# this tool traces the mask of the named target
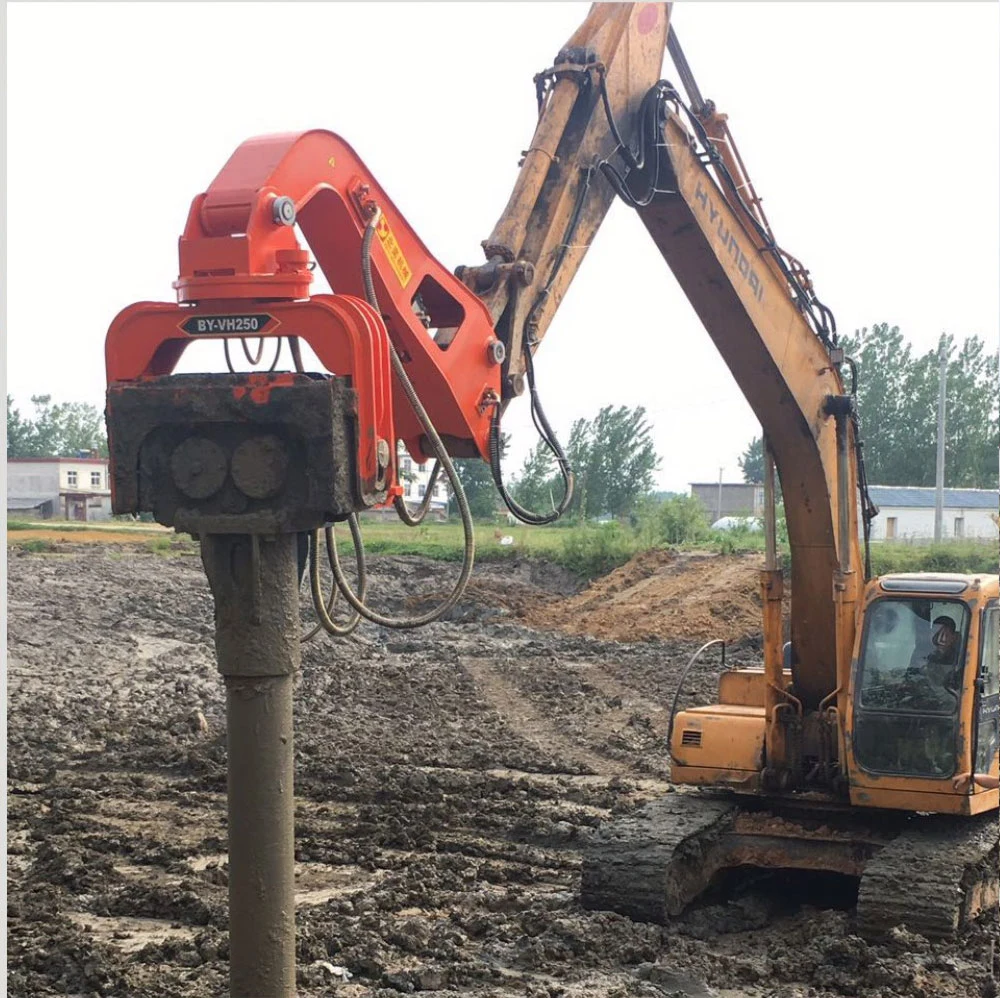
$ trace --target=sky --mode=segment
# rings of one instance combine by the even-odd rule
[[[546,67],[588,12],[588,4],[570,3],[10,3],[7,8],[7,390],[25,410],[33,393],[104,406],[103,338],[114,316],[132,301],[173,301],[177,243],[192,197],[203,191],[238,144],[253,135],[318,127],[336,131],[352,144],[433,253],[447,267],[482,262],[480,246],[505,205],[536,120],[533,74]],[[918,353],[934,348],[940,333],[982,336],[995,350],[1000,336],[1000,6],[995,3],[721,3],[681,0],[671,18],[702,92],[725,113],[779,242],[809,267],[818,293],[846,332],[881,321],[897,324]],[[737,459],[760,426],[632,209],[614,204],[537,354],[538,382],[547,415],[564,440],[573,421],[609,404],[643,405],[654,427],[660,488],[686,492],[690,481],[739,480]],[[509,407],[505,427],[513,435],[510,475],[535,441],[525,398]],[[667,56],[662,76],[678,80]]]

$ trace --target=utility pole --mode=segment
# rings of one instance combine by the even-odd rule
[[[718,493],[717,504],[717,520],[722,518],[723,478],[723,468],[720,466],[719,473]]]
[[[945,456],[946,396],[947,370],[947,356],[945,336],[943,333],[939,342],[939,394],[937,424],[936,487],[935,496],[934,539],[936,543],[942,541],[943,511],[943,499]]]

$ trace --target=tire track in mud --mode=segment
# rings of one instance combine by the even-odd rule
[[[522,739],[541,750],[600,776],[617,777],[629,775],[629,766],[596,753],[586,746],[562,733],[555,724],[532,704],[528,696],[498,672],[496,660],[467,658],[463,657],[458,662],[473,680],[484,697],[503,717],[508,726]]]
[[[531,717],[523,716],[519,733],[539,746],[551,749],[569,762],[584,760],[594,772],[640,783],[643,795],[662,791],[668,784],[670,767],[665,737],[669,726],[669,709],[644,682],[643,689],[612,674],[610,667],[589,659],[571,661],[544,656],[519,658],[511,675],[500,674],[511,666],[485,660],[468,660],[478,662],[477,683],[485,689],[486,683],[494,686],[494,705],[509,723],[517,720],[516,713],[531,710]]]
[[[594,687],[612,700],[621,700],[621,711],[640,712],[649,718],[651,728],[659,735],[665,738],[669,726],[670,712],[669,705],[655,702],[649,699],[611,674],[606,667],[590,661],[567,663],[566,667],[579,671],[584,682]]]

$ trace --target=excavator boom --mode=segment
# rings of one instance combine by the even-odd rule
[[[855,607],[864,577],[857,534],[856,487],[853,462],[849,462],[847,481],[837,482],[837,428],[830,400],[843,398],[844,387],[827,345],[819,339],[789,295],[787,283],[776,276],[754,242],[753,235],[714,183],[692,146],[691,134],[673,111],[667,116],[657,187],[665,191],[637,210],[644,224],[677,279],[761,423],[780,477],[792,556],[791,641],[795,696],[813,708],[847,679],[855,631]],[[846,529],[846,560],[841,564],[838,534]],[[834,576],[843,577],[838,601],[830,598]]]

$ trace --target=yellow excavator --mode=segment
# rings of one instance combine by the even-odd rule
[[[722,112],[702,97],[670,22],[670,4],[595,4],[584,24],[536,81],[540,116],[508,206],[484,247],[488,262],[458,274],[486,302],[507,352],[505,400],[528,387],[540,413],[531,358],[614,196],[635,208],[763,426],[766,448],[765,503],[766,565],[761,573],[763,667],[726,669],[723,642],[710,642],[689,663],[722,647],[718,703],[672,711],[669,742],[674,793],[602,828],[585,852],[582,880],[583,904],[657,922],[678,915],[725,869],[744,867],[829,871],[859,878],[859,929],[872,936],[900,923],[927,935],[948,935],[997,901],[1000,597],[997,575],[911,574],[872,577],[868,552],[869,523],[877,511],[868,495],[855,399],[858,370],[838,344],[833,314],[818,298],[805,268],[778,245]],[[784,579],[775,540],[775,496],[779,480],[787,523],[791,584],[786,634]],[[669,50],[685,93],[659,77],[664,48]],[[556,514],[525,516],[504,489],[497,453],[491,456],[498,487],[516,514],[536,523]],[[551,440],[567,481],[571,473],[542,413],[538,428]]]

